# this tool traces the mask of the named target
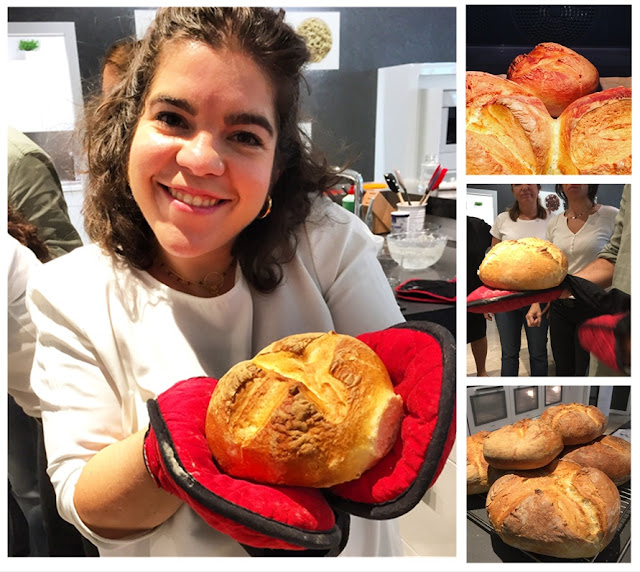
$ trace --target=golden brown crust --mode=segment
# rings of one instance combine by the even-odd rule
[[[553,135],[553,121],[541,100],[532,96],[514,83],[489,74],[478,72],[468,72],[466,87],[467,106],[466,111],[466,148],[467,174],[536,174],[545,173],[549,170]]]
[[[540,417],[541,421],[546,423],[561,435],[565,445],[575,445],[587,443],[603,434],[608,422],[607,418],[597,407],[578,403],[570,403],[568,404],[561,404],[547,408]]]
[[[483,454],[483,449],[484,441],[490,433],[489,431],[481,431],[467,438],[467,495],[479,494],[487,492],[494,481],[501,476],[505,474],[505,471],[497,469],[489,465],[486,461]]]
[[[229,474],[261,482],[301,486],[324,487],[355,479],[372,466],[389,451],[395,441],[403,413],[402,399],[394,393],[393,386],[384,365],[375,352],[355,338],[330,332],[294,335],[275,342],[261,351],[251,360],[237,364],[220,379],[213,393],[207,414],[206,433],[210,448],[221,469]]]
[[[571,49],[556,43],[547,42],[539,44],[529,53],[517,56],[510,65],[507,72],[507,78],[524,88],[532,94],[542,100],[552,117],[558,117],[566,107],[579,98],[594,92],[599,86],[599,74],[596,68],[585,58]]]
[[[604,473],[618,486],[629,481],[631,469],[631,446],[629,442],[616,436],[606,435],[597,438],[589,444],[566,447],[562,454],[561,459],[573,462],[582,466],[596,468]]]
[[[498,469],[513,470],[534,469],[542,467],[554,460],[563,449],[562,437],[546,424],[534,419],[523,419],[513,424],[505,426],[491,433],[484,441],[483,454],[488,464]]]
[[[516,240],[508,240],[497,243],[486,255],[478,269],[478,275],[483,284],[491,288],[511,290],[539,290],[558,286],[566,276],[568,269],[568,261],[566,255],[557,247],[548,241],[533,237]]]
[[[631,174],[632,139],[631,88],[617,87],[589,95],[579,99],[566,108],[558,119],[558,168],[561,174]]]
[[[580,466],[570,462],[560,461],[532,475],[511,474],[498,479],[491,487],[487,496],[486,507],[491,524],[504,542],[517,548],[560,558],[584,558],[594,556],[604,549],[614,536],[620,518],[620,500],[617,488],[605,474],[594,468]]]

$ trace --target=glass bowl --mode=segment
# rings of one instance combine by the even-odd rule
[[[444,252],[447,242],[447,237],[431,229],[426,229],[422,231],[392,234],[387,235],[387,244],[390,255],[399,265],[408,270],[420,270],[425,269],[433,265],[440,260]]]

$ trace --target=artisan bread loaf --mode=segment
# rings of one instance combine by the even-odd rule
[[[501,476],[505,474],[505,471],[497,469],[489,465],[484,457],[483,450],[484,442],[490,431],[481,431],[472,435],[467,438],[467,495],[479,494],[487,492],[494,481]]]
[[[594,556],[603,550],[614,536],[620,517],[620,498],[616,486],[605,474],[595,468],[583,467],[571,462],[555,462],[546,470],[541,470],[530,475],[520,473],[503,476],[492,485],[487,495],[486,506],[489,519],[496,532],[505,543],[520,549],[560,558],[586,558]]]
[[[607,426],[607,418],[597,407],[578,403],[556,405],[545,409],[540,417],[541,421],[546,423],[562,436],[564,445],[575,445],[588,443],[603,434]]]
[[[581,55],[566,47],[556,43],[546,42],[537,45],[531,52],[517,56],[511,63],[507,71],[507,78],[521,86],[535,96],[541,99],[552,117],[557,117],[574,101],[584,96],[595,92],[599,85],[599,74],[594,65]]]
[[[326,487],[355,479],[386,455],[394,443],[403,415],[402,398],[395,393],[386,368],[375,352],[357,338],[330,332],[292,335],[269,345],[250,360],[237,364],[220,379],[211,397],[206,420],[206,435],[212,454],[222,470],[231,475],[265,483],[315,487]]]
[[[484,72],[468,72],[466,78],[466,150],[467,174],[535,174],[548,172],[552,155],[553,121],[542,101],[514,83]]]
[[[570,461],[583,466],[596,468],[604,473],[618,486],[629,481],[631,469],[631,445],[627,440],[611,435],[604,435],[587,444],[566,447],[561,456],[562,460]]]
[[[557,247],[548,241],[533,237],[516,240],[507,240],[497,243],[486,255],[478,269],[478,276],[485,285],[491,288],[511,290],[539,290],[558,286],[566,276],[568,269],[568,261],[566,255]]]
[[[496,468],[510,470],[534,469],[542,467],[554,460],[562,452],[563,444],[561,436],[546,424],[536,420],[526,418],[492,432],[485,438],[483,448],[483,455],[488,464]]]
[[[631,174],[632,136],[631,88],[615,87],[583,97],[569,105],[558,119],[558,148],[557,168],[560,174],[583,174],[600,175]]]

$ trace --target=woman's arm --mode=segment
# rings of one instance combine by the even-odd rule
[[[492,236],[491,246],[492,248],[497,244],[501,242],[502,241],[498,238]]]
[[[86,525],[97,534],[106,538],[116,539],[151,529],[161,524],[176,512],[182,503],[180,499],[158,488],[146,470],[142,454],[145,431],[140,431],[122,440],[104,448],[88,461],[83,470],[75,488],[74,503],[79,516]]]

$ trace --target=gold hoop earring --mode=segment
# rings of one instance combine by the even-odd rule
[[[264,219],[270,214],[272,207],[272,199],[270,195],[267,195],[267,200],[264,205],[262,210],[264,211],[263,213],[258,215],[257,219],[260,220]]]

